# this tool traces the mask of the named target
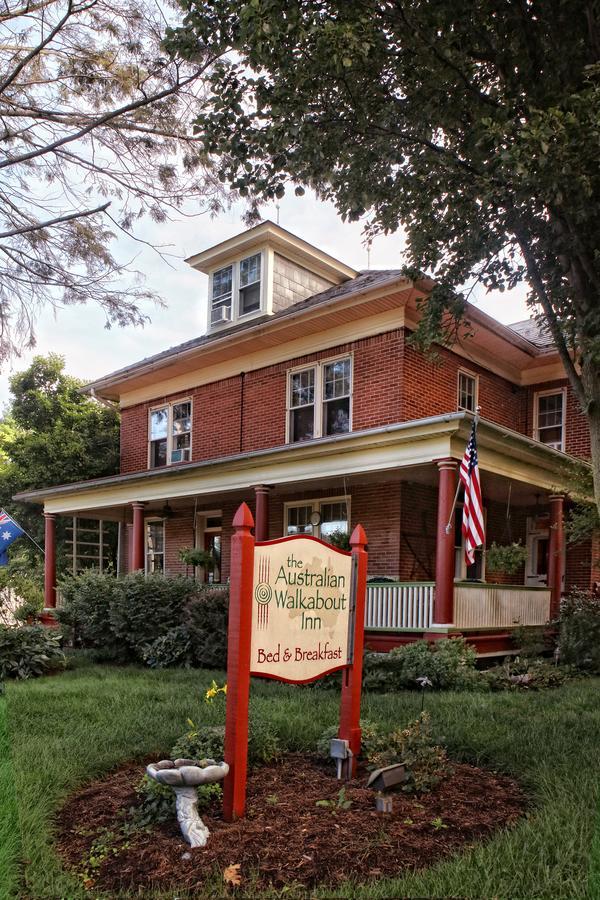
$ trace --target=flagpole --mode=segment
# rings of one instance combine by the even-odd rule
[[[448,522],[445,528],[446,534],[449,534],[451,530],[456,506],[461,485],[460,477],[457,482],[457,485],[453,502]],[[476,434],[480,416],[481,407],[477,405],[473,422],[475,431]]]

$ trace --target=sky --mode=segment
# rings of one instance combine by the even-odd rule
[[[139,233],[144,240],[156,244],[169,245],[169,262],[147,246],[123,242],[115,247],[117,257],[129,259],[136,254],[134,266],[144,273],[146,286],[161,295],[166,305],[162,309],[150,304],[143,308],[152,321],[143,328],[135,327],[105,329],[105,318],[101,310],[90,305],[47,311],[40,316],[37,326],[37,345],[34,350],[25,352],[0,374],[0,411],[5,405],[10,395],[8,379],[11,373],[25,369],[34,355],[54,352],[64,356],[68,374],[87,380],[94,379],[201,334],[206,330],[208,277],[191,269],[184,261],[185,257],[204,250],[244,230],[241,206],[237,205],[215,218],[205,215],[160,224],[147,222],[141,226]],[[265,205],[261,211],[264,218],[276,221],[278,212],[280,225],[356,269],[399,268],[403,263],[404,238],[401,232],[376,238],[372,244],[369,261],[360,223],[343,223],[332,204],[320,201],[308,192],[303,197],[285,196],[280,202],[279,209]],[[526,289],[522,286],[511,292],[487,294],[482,290],[470,299],[505,325],[529,317],[525,302]]]

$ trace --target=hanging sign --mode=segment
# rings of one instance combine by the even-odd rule
[[[352,555],[312,537],[291,537],[256,545],[254,559],[251,654],[251,673],[290,682],[307,682],[351,664],[351,639],[355,600],[353,588]]]

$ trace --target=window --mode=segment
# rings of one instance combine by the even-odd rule
[[[478,401],[478,377],[463,370],[459,370],[458,375],[457,405],[459,410],[465,410],[475,413]]]
[[[145,570],[147,574],[160,572],[164,572],[164,520],[146,520],[146,555]]]
[[[156,468],[178,462],[190,461],[191,454],[192,405],[190,400],[183,400],[150,411],[149,438],[149,468]]]
[[[349,497],[305,501],[285,505],[285,535],[311,535],[327,540],[335,532],[342,532],[347,534],[349,530]]]
[[[262,254],[258,253],[218,270],[212,274],[211,302],[210,321],[213,326],[226,322],[230,322],[238,318],[260,310],[261,306],[262,288],[261,276],[262,266]]]
[[[233,266],[228,266],[219,270],[213,274],[212,283],[212,297],[211,324],[216,324],[223,321],[229,321],[231,318],[233,279]]]
[[[559,450],[564,450],[565,414],[565,394],[564,390],[552,392],[545,392],[536,395],[534,418],[535,425],[534,430],[534,435],[537,440],[549,446]]]
[[[467,566],[465,557],[464,538],[462,531],[463,503],[459,503],[455,509],[455,579],[459,580],[480,581],[484,581],[485,575],[485,555],[482,547],[475,548],[475,557],[473,565]],[[484,510],[484,522],[487,517],[485,508]]]
[[[259,309],[261,297],[261,255],[257,254],[240,261],[239,315],[241,316]]]
[[[290,371],[288,377],[288,413],[287,436],[288,442],[297,442],[309,440],[316,437],[346,433],[351,431],[352,357],[345,357]]]

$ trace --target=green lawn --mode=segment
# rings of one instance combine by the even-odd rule
[[[582,898],[599,896],[597,873],[600,869],[600,833],[594,843],[599,794],[600,679],[572,682],[559,690],[537,694],[430,694],[427,704],[439,736],[443,737],[454,758],[482,764],[519,777],[533,803],[527,817],[515,828],[459,857],[424,872],[362,888],[350,885],[336,896],[363,898],[411,897]],[[63,898],[89,897],[75,878],[63,872],[52,848],[52,816],[61,802],[81,782],[98,776],[120,762],[153,753],[163,755],[186,726],[187,717],[209,724],[218,721],[219,711],[203,703],[203,693],[215,673],[192,671],[155,672],[146,670],[88,666],[56,677],[7,686],[9,732],[18,808],[21,848],[17,843],[11,773],[0,720],[0,884],[9,886],[4,897]],[[339,699],[336,692],[315,691],[271,683],[253,685],[254,715],[270,718],[285,745],[294,750],[312,750],[323,728],[336,721]],[[420,696],[409,692],[395,695],[369,695],[364,698],[363,713],[366,718],[403,724],[419,712]],[[26,861],[22,892],[14,890],[17,859]],[[173,898],[172,890],[160,896]]]

